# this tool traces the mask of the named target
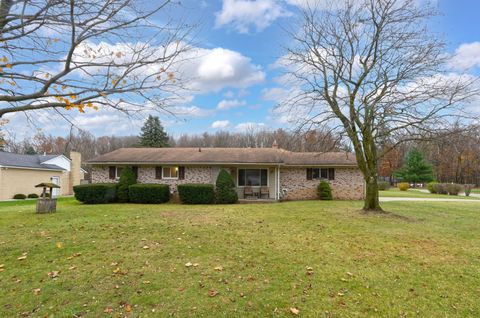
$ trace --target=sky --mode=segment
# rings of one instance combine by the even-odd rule
[[[275,107],[285,91],[278,82],[281,72],[276,66],[276,62],[285,52],[284,47],[288,45],[288,37],[285,31],[296,19],[299,7],[309,0],[182,0],[182,6],[177,14],[199,23],[199,27],[195,29],[191,39],[197,49],[203,52],[192,62],[191,69],[198,77],[195,84],[196,89],[174,107],[176,115],[172,115],[167,112],[158,114],[169,134],[176,136],[186,133],[193,134],[208,132],[213,133],[218,130],[243,131],[253,127],[269,129],[292,127],[281,114],[275,111]],[[480,10],[480,0],[437,0],[436,5],[442,14],[432,22],[432,30],[442,35],[446,41],[448,53],[457,55],[454,61],[459,68],[463,68],[475,73],[480,72],[480,20],[477,15]],[[73,121],[79,128],[87,130],[97,136],[106,135],[137,135],[144,120],[142,116],[130,118],[121,113],[94,110],[73,116]],[[35,116],[34,121],[27,121],[23,114],[10,115],[6,130],[15,133],[17,138],[31,134],[40,127],[46,134],[65,135],[70,129],[70,125],[46,112],[42,112]]]

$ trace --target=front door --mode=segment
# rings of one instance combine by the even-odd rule
[[[52,183],[53,183],[60,186],[60,177],[56,176],[55,177],[51,177],[51,179]],[[54,197],[58,197],[60,194],[60,189],[58,188],[53,188],[52,191],[53,191],[52,196]]]

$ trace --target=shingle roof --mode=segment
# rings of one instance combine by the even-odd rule
[[[57,165],[47,164],[42,163],[53,158],[58,157],[58,155],[30,155],[20,154],[5,152],[0,152],[0,166],[14,167],[25,168],[42,169],[61,170],[65,170]]]
[[[125,163],[138,164],[163,164],[167,163],[202,164],[272,164],[295,165],[327,165],[350,166],[357,166],[354,154],[343,152],[326,152],[322,153],[304,152],[292,152],[281,149],[271,148],[122,148],[97,157],[87,162],[91,164]]]

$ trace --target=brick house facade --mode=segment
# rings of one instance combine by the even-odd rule
[[[158,183],[170,185],[171,191],[176,193],[176,185],[186,183],[215,183],[218,174],[221,169],[225,169],[232,175],[240,198],[243,199],[245,187],[267,189],[267,194],[261,198],[292,200],[313,199],[317,198],[316,189],[321,179],[327,179],[332,188],[332,194],[335,199],[348,200],[355,200],[364,198],[364,180],[352,154],[339,152],[319,153],[296,153],[276,148],[123,148],[96,158],[89,162],[92,168],[91,181],[95,183],[117,182],[121,169],[126,166],[133,166],[139,183]]]

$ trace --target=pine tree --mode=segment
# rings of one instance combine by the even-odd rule
[[[24,154],[30,155],[34,155],[37,154],[37,153],[33,147],[31,146],[29,146],[25,149]]]
[[[149,116],[141,129],[140,140],[140,145],[143,147],[153,147],[160,148],[169,146],[168,142],[169,138],[162,125],[158,117],[150,115]]]
[[[424,182],[429,182],[433,180],[433,170],[432,165],[425,160],[421,152],[413,148],[407,155],[405,163],[403,167],[397,171],[393,174],[404,181],[410,182],[414,184]]]

